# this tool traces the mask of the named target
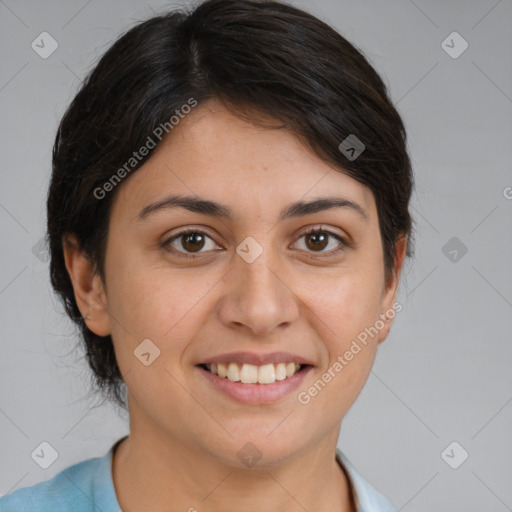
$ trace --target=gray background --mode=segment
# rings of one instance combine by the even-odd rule
[[[294,2],[331,24],[364,52],[390,87],[390,93],[406,123],[416,182],[412,211],[416,224],[416,258],[408,263],[398,298],[405,308],[398,314],[389,339],[382,345],[366,387],[343,422],[339,445],[362,474],[404,511],[512,511],[512,346],[511,342],[512,321],[512,187],[512,88],[512,1],[315,0]],[[44,203],[50,170],[51,149],[57,124],[86,73],[122,30],[174,4],[155,1],[24,1],[0,0],[0,57],[1,152],[0,223],[2,246],[0,257],[0,320],[2,339],[0,367],[0,495],[48,479],[72,463],[104,454],[114,441],[128,432],[127,416],[86,396],[89,374],[82,352],[75,350],[76,334],[50,290],[45,254],[33,249],[44,233]],[[48,469],[41,469],[29,455],[45,440],[57,450],[59,457]],[[42,31],[48,31],[60,46],[48,59],[42,59],[30,46]],[[455,30],[470,44],[458,58],[451,58],[440,44]],[[470,456],[455,470],[440,455],[453,440],[461,446],[446,452],[452,465],[460,463],[463,448]]]

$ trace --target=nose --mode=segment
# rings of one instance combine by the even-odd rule
[[[219,299],[218,312],[221,322],[228,327],[237,329],[256,336],[268,336],[278,328],[282,329],[294,323],[300,316],[300,302],[293,290],[293,283],[286,282],[286,275],[278,258],[273,255],[269,247],[264,247],[263,252],[253,261],[249,263],[236,252],[233,257],[233,267],[224,280],[224,292]]]

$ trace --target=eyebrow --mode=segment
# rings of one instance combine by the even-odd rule
[[[220,203],[205,199],[189,196],[170,195],[160,200],[146,206],[138,213],[138,219],[143,220],[152,214],[160,211],[175,208],[183,208],[192,212],[229,220],[233,220],[234,216],[232,210],[227,206]],[[366,222],[368,221],[368,215],[364,209],[357,203],[348,199],[340,197],[327,197],[306,201],[299,201],[289,204],[280,212],[279,221],[311,214],[334,208],[348,208],[355,212]]]

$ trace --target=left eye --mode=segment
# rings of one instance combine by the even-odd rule
[[[330,231],[323,229],[315,228],[303,234],[299,238],[299,240],[305,238],[306,250],[310,249],[314,252],[318,252],[331,254],[336,253],[344,249],[348,245],[342,237]],[[338,247],[336,247],[336,243],[334,249],[328,250],[323,250],[329,245],[329,239],[334,239],[338,241]]]
[[[202,253],[207,251],[202,251],[205,247],[207,239],[211,241],[212,247],[209,249],[214,249],[216,244],[211,237],[204,232],[199,230],[187,230],[173,236],[162,244],[165,248],[169,248],[171,252],[176,253],[181,256],[192,258],[197,257]],[[342,237],[330,231],[323,229],[316,228],[302,234],[299,238],[299,241],[305,239],[305,250],[320,253],[325,253],[332,254],[338,252],[349,246]],[[327,251],[325,249],[333,238],[339,242],[334,247]],[[178,243],[182,248],[177,248],[174,244]]]

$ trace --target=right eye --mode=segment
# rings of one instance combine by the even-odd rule
[[[209,251],[201,251],[204,247],[206,243],[206,239],[208,239],[216,245],[208,234],[203,231],[196,229],[188,229],[175,234],[161,245],[167,250],[174,254],[176,254],[181,257],[190,258],[194,258],[198,257],[203,253]],[[181,249],[176,248],[177,245],[181,246]]]

